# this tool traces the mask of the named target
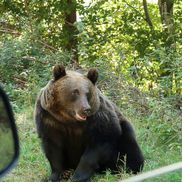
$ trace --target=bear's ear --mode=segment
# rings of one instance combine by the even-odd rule
[[[87,77],[90,81],[91,80],[92,83],[95,84],[98,78],[98,70],[95,68],[91,68],[88,72]]]
[[[66,72],[64,66],[57,64],[53,67],[53,73],[54,79],[55,81],[62,77],[66,75]]]

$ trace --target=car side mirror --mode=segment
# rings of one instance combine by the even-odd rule
[[[0,87],[0,178],[12,168],[16,164],[19,154],[19,143],[18,138],[17,131],[13,114],[12,109],[7,96],[4,91]]]

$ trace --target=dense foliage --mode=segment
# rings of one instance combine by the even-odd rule
[[[20,0],[8,1],[1,1],[1,47],[6,53],[7,44],[12,44],[11,47],[19,44],[23,45],[26,39],[26,44],[23,50],[19,47],[23,55],[19,53],[15,56],[18,60],[10,58],[7,56],[8,63],[6,67],[11,64],[19,70],[20,64],[26,64],[21,62],[22,56],[41,56],[51,52],[65,51],[64,46],[69,42],[69,37],[73,35],[77,37],[77,52],[79,55],[79,61],[81,66],[85,65],[109,65],[113,72],[117,74],[123,74],[132,83],[144,90],[157,90],[157,93],[168,95],[175,94],[181,94],[181,87],[180,87],[182,75],[181,45],[182,35],[181,26],[182,20],[180,15],[182,11],[182,6],[178,0],[174,1],[173,14],[170,15],[173,21],[170,25],[162,24],[158,4],[148,3],[148,11],[150,20],[152,24],[151,26],[145,16],[143,4],[140,0],[135,1],[131,0],[127,0],[118,2],[113,0],[109,1],[104,0],[96,1],[92,1],[89,6],[84,7],[82,1],[66,1],[59,2],[50,0],[45,2],[41,1],[18,1]],[[73,7],[79,12],[81,19],[71,25],[76,27],[78,31],[65,32],[65,15],[72,11]],[[166,32],[166,26],[173,27],[173,31]],[[19,61],[16,65],[13,63]],[[6,62],[3,58],[2,62]],[[70,8],[70,2],[72,5]]]
[[[174,9],[174,25],[169,26],[175,26],[175,32],[167,37],[160,19],[160,16],[157,4],[148,4],[149,11],[153,25],[152,29],[148,24],[143,11],[143,7],[141,1],[123,1],[116,3],[113,1],[99,1],[99,3],[92,4],[84,13],[83,22],[84,30],[80,36],[80,43],[81,41],[80,49],[81,59],[100,64],[110,64],[111,68],[117,73],[126,75],[128,79],[131,79],[136,85],[140,86],[146,90],[149,89],[159,88],[168,94],[175,93],[180,93],[180,79],[182,78],[181,71],[181,41],[182,33],[180,29],[181,19],[178,13],[182,11],[180,4],[175,4]],[[175,40],[172,44],[169,44],[168,40],[172,35]],[[83,46],[86,49],[82,49]]]
[[[181,27],[182,23],[182,7],[181,0],[158,0],[159,4],[144,0],[124,0],[120,1],[112,0],[92,0],[89,5],[85,6],[83,0],[49,0],[45,1],[39,0],[0,0],[0,82],[8,93],[16,113],[20,113],[28,108],[33,107],[38,90],[51,78],[51,72],[52,66],[56,63],[61,63],[72,69],[76,69],[73,63],[74,54],[78,55],[78,67],[84,70],[89,67],[98,67],[100,74],[100,79],[98,86],[102,91],[122,108],[132,119],[137,121],[139,127],[141,127],[139,135],[141,140],[148,140],[148,145],[143,145],[145,149],[145,153],[148,157],[149,164],[147,169],[151,169],[150,160],[151,153],[156,153],[155,148],[158,147],[162,150],[167,146],[169,151],[181,151],[182,137],[181,133],[182,129],[181,117],[182,101],[181,97],[182,91],[182,31]],[[26,129],[27,135],[32,137],[29,142],[30,147],[37,136],[31,133],[31,128],[28,124]],[[79,14],[79,18],[74,22],[76,9]],[[167,6],[166,12],[162,12],[161,8],[164,4]],[[24,132],[24,128],[20,128],[20,131]],[[25,146],[24,153],[28,153]],[[28,138],[22,134],[22,138]],[[34,157],[29,156],[33,161]]]

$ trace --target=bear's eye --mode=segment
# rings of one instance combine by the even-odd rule
[[[74,89],[72,92],[72,95],[75,96],[80,95],[80,93],[78,89]]]

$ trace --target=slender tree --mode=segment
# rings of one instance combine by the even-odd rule
[[[66,50],[73,53],[72,62],[72,63],[76,68],[79,64],[78,58],[77,45],[77,36],[78,32],[76,26],[75,27],[76,17],[76,0],[67,0],[67,9],[65,11],[65,16],[63,28],[64,35],[66,36],[66,43],[64,47],[65,49]]]
[[[162,72],[160,76],[161,76],[162,80],[164,78],[168,78],[168,89],[166,93],[165,94],[167,95],[171,93],[172,92],[173,84],[173,82],[176,80],[173,80],[175,73],[172,72],[171,62],[173,61],[174,57],[172,53],[176,52],[175,51],[175,46],[174,31],[173,12],[174,1],[172,0],[158,0],[159,10],[160,12],[161,22],[163,26],[163,33],[162,31],[163,37],[164,46],[166,50],[166,54],[168,55],[168,60],[171,60],[169,61],[165,61],[165,62],[161,64],[161,68]]]
[[[160,10],[161,22],[163,26],[163,29],[164,39],[166,47],[171,48],[171,45],[174,49],[175,45],[174,33],[175,29],[173,19],[173,12],[174,0],[158,0],[159,10]]]
[[[143,0],[143,4],[145,15],[146,19],[145,17],[147,24],[148,22],[148,24],[151,30],[152,28],[153,30],[153,25],[151,19],[149,15],[147,3],[147,0]]]

